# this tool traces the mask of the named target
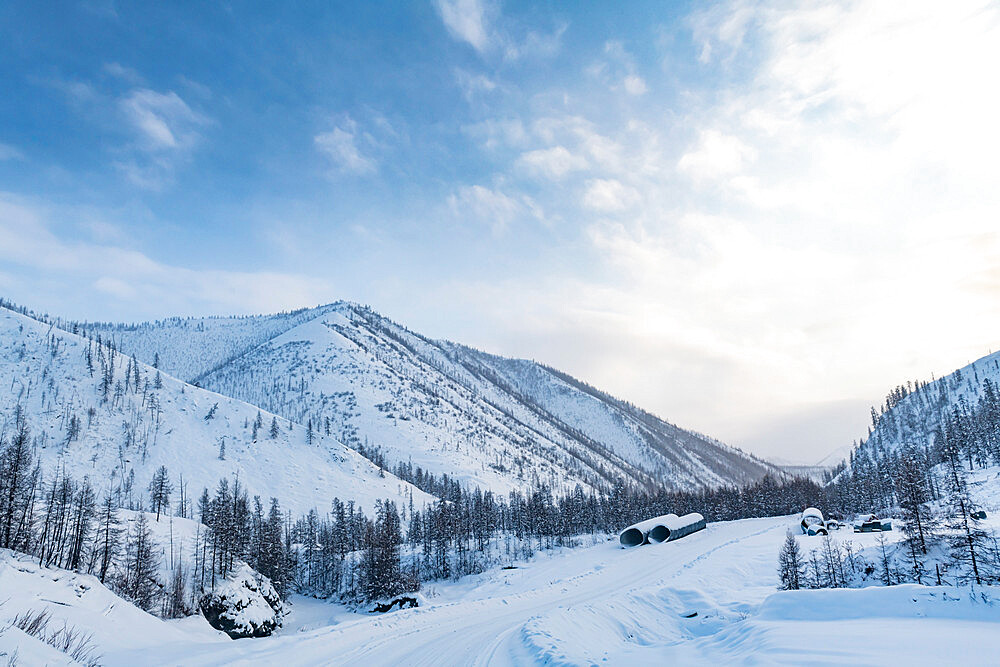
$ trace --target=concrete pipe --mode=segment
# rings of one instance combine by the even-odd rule
[[[643,521],[630,526],[621,532],[620,537],[620,542],[622,547],[626,548],[638,546],[650,542],[647,538],[649,532],[657,526],[669,519],[678,519],[677,515],[673,514],[669,514],[663,516]]]
[[[674,515],[669,515],[661,520],[653,520],[657,522],[648,532],[647,539],[649,543],[659,543],[676,540],[703,529],[707,526],[703,516],[697,513],[691,513],[681,517]]]

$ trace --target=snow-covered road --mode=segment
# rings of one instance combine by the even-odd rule
[[[744,616],[749,598],[758,601],[775,590],[774,562],[788,519],[756,519],[709,526],[707,530],[676,542],[622,551],[615,542],[540,555],[522,568],[490,572],[444,588],[432,605],[376,617],[365,617],[325,628],[263,640],[237,642],[184,658],[185,664],[258,664],[309,665],[314,664],[501,665],[540,662],[590,663],[619,655],[634,647],[688,640],[710,633]],[[699,613],[694,619],[681,616],[691,610]]]
[[[105,665],[364,665],[404,665],[787,664],[952,664],[960,645],[963,665],[996,664],[995,647],[1000,644],[1000,587],[969,588],[904,586],[777,592],[776,559],[787,529],[796,525],[796,516],[710,524],[706,530],[677,541],[623,550],[613,541],[540,553],[526,563],[424,588],[422,607],[378,615],[354,614],[339,605],[298,597],[282,632],[266,639],[230,641],[197,616],[165,624],[123,603],[84,575],[40,569],[25,557],[0,566],[0,586],[12,611],[43,606],[72,625],[92,631]],[[845,533],[835,537],[851,540],[857,549],[875,549],[878,535]],[[821,544],[818,538],[798,537],[806,551]],[[898,540],[898,531],[885,535]]]

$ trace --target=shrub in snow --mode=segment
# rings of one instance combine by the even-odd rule
[[[212,627],[225,632],[233,639],[269,636],[281,623],[285,607],[270,581],[245,564],[241,564],[213,591],[202,596],[199,602],[200,609]]]

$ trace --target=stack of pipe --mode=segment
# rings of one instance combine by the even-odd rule
[[[704,517],[698,513],[691,513],[680,517],[673,515],[667,515],[666,519],[660,522],[650,530],[647,536],[648,543],[659,543],[676,540],[705,528],[706,524]]]
[[[637,523],[622,531],[619,538],[622,547],[627,548],[653,543],[659,543],[676,540],[705,528],[706,524],[704,517],[697,513],[691,513],[681,517],[672,513]]]
[[[622,531],[620,535],[620,542],[622,546],[626,548],[643,545],[648,543],[648,536],[649,532],[666,521],[678,518],[676,514],[668,514],[661,516],[646,520],[632,525]]]

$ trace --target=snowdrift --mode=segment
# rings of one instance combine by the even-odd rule
[[[152,647],[180,644],[190,647],[228,641],[225,636],[212,629],[203,619],[196,617],[178,622],[162,621],[109,591],[97,578],[57,568],[40,567],[34,558],[3,549],[0,554],[0,628],[4,628],[13,617],[27,612],[48,611],[51,615],[50,627],[60,627],[64,624],[90,635],[103,664],[141,664],[149,661],[140,657]],[[11,629],[0,635],[0,651],[18,648],[24,664],[61,664],[48,661],[52,655],[37,641],[27,641],[24,636]],[[39,663],[30,662],[36,653],[46,657]]]
[[[832,621],[879,618],[921,618],[1000,622],[1000,587],[958,588],[950,586],[930,587],[913,584],[905,584],[889,587],[876,586],[860,589],[826,589],[777,592],[766,598],[755,617],[761,621]]]

